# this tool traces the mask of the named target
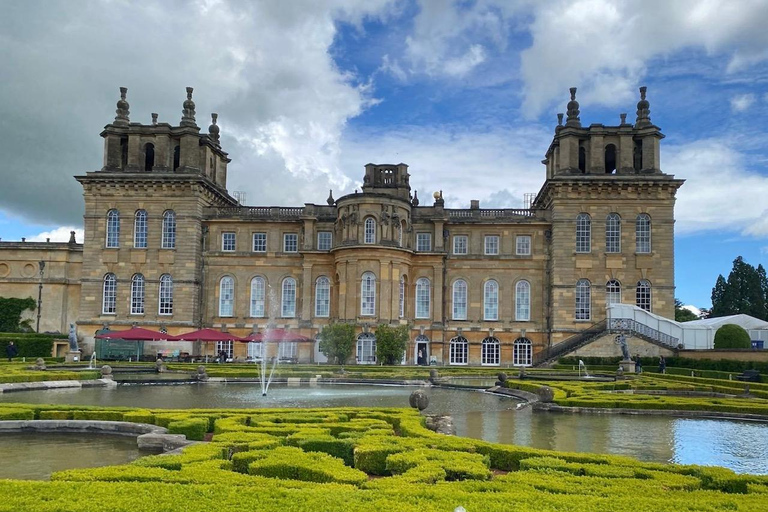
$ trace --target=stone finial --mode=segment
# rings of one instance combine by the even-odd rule
[[[187,87],[186,90],[187,94],[187,98],[183,104],[183,109],[182,113],[181,126],[189,126],[196,127],[195,112],[195,104],[192,99],[193,87]]]
[[[427,408],[429,404],[429,397],[421,390],[413,391],[409,397],[409,405],[413,408],[415,408],[421,411]]]
[[[70,231],[69,245],[70,244],[75,244],[76,242],[76,233],[73,229],[73,231]]]
[[[652,124],[650,118],[650,105],[646,97],[647,87],[644,86],[639,88],[640,94],[640,100],[637,104],[637,116],[635,126],[637,128],[649,126]]]
[[[126,99],[127,91],[127,87],[120,87],[120,99],[117,103],[116,116],[113,124],[117,125],[126,126],[129,124],[129,104]]]
[[[335,200],[332,195],[332,189],[329,190],[329,195],[327,199],[327,203],[329,206],[333,206],[335,204]]]
[[[626,123],[626,121],[627,113],[621,113],[620,116],[620,125],[625,125]]]
[[[570,100],[567,105],[567,118],[565,126],[581,127],[579,115],[580,114],[579,103],[575,100],[577,88],[573,86],[570,90]]]
[[[414,193],[412,201],[411,200],[412,206],[418,206],[419,204],[419,200],[417,195],[417,191],[415,189]]]
[[[557,116],[558,122],[557,126],[559,127],[563,125],[563,123],[564,113],[558,113]]]
[[[208,129],[210,137],[218,144],[220,140],[220,129],[217,124],[218,113],[211,113],[211,118],[212,122]]]
[[[152,125],[157,125],[158,123],[158,113],[151,113],[152,123]]]

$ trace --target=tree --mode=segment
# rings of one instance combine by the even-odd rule
[[[740,326],[733,324],[725,324],[719,328],[715,334],[714,341],[714,349],[725,349],[736,348],[738,349],[751,348],[751,342],[750,337],[746,330]]]
[[[408,325],[402,325],[395,328],[385,324],[380,324],[376,331],[376,350],[377,360],[386,365],[395,365],[401,362],[408,343],[410,329]]]
[[[349,359],[353,352],[355,345],[355,325],[346,323],[334,323],[323,328],[320,334],[320,340],[319,349],[332,363],[339,364],[343,364]]]
[[[686,322],[699,319],[693,312],[689,310],[684,308],[682,302],[676,298],[675,301],[675,321],[680,322]]]
[[[740,314],[745,314],[762,319],[768,319],[768,279],[764,268],[760,265],[756,268],[745,262],[740,255],[734,260],[732,269],[726,281],[720,274],[712,291],[712,317]]]
[[[14,298],[6,298],[0,297],[0,332],[18,332],[22,331],[21,315],[24,311],[36,309],[36,302],[32,297],[24,299]]]

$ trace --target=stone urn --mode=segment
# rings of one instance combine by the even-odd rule
[[[208,380],[208,376],[206,371],[206,367],[202,365],[201,365],[197,367],[197,372],[195,378],[199,381],[206,381]]]
[[[37,358],[35,362],[35,364],[33,368],[35,370],[46,370],[46,364],[43,358]]]
[[[109,380],[113,379],[112,370],[111,366],[107,365],[103,365],[100,370],[102,380],[103,379],[109,379]]]
[[[157,373],[160,373],[167,372],[167,368],[162,358],[158,358],[156,361],[155,365],[155,369]]]
[[[551,387],[547,386],[540,386],[536,392],[539,397],[539,400],[544,403],[551,403],[554,399],[554,392]]]
[[[497,376],[497,380],[496,385],[499,386],[504,387],[508,379],[508,375],[504,372],[499,372]]]
[[[409,398],[409,402],[410,406],[417,409],[421,411],[427,408],[429,404],[429,397],[421,390],[417,390],[412,392]]]
[[[439,379],[439,373],[437,369],[430,369],[430,375],[429,380],[432,382],[434,382]]]

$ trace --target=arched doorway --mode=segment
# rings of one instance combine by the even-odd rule
[[[356,364],[376,364],[376,338],[374,334],[370,333],[362,333],[357,337]]]
[[[422,366],[429,365],[429,349],[430,341],[428,337],[424,335],[419,335],[415,338],[414,345],[414,360],[417,365]]]

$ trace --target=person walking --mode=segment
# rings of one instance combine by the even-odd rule
[[[664,357],[660,355],[659,365],[659,369],[660,373],[665,374],[666,372],[666,361]]]
[[[640,356],[637,353],[635,367],[637,375],[642,373],[642,365]]]
[[[12,358],[17,356],[18,354],[18,348],[15,344],[14,341],[10,341],[8,345],[6,347],[6,353],[8,358],[8,362],[12,362]]]

